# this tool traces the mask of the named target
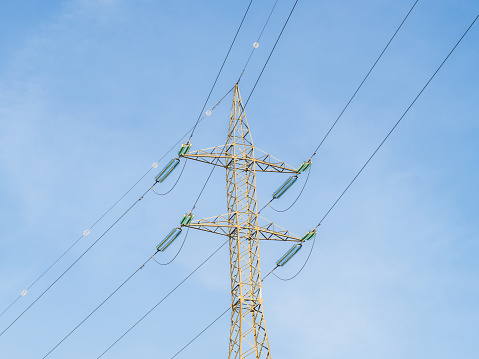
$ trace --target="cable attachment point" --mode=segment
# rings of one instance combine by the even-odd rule
[[[152,168],[157,168],[158,167],[158,163],[156,162],[152,164]]]
[[[257,42],[256,41],[253,45],[253,46],[255,49],[259,47],[259,43]]]
[[[28,290],[24,290],[21,292],[21,296],[25,296],[27,294]]]
[[[209,111],[206,111],[205,115],[208,116],[210,116],[212,112],[210,111],[212,110],[207,110]]]
[[[87,236],[90,232],[89,228],[87,231],[86,229],[83,233],[83,236]]]

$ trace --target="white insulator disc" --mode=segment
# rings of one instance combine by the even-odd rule
[[[254,48],[258,48],[259,47],[259,43],[257,42],[256,41],[253,45]]]
[[[211,110],[207,110],[209,111],[206,111],[206,116],[210,116],[211,114]]]
[[[158,167],[158,163],[156,162],[152,164],[152,168],[157,168]]]
[[[23,290],[21,293],[21,296],[25,296],[27,294],[27,290]]]
[[[90,230],[86,230],[83,232],[83,236],[87,236],[90,232]]]

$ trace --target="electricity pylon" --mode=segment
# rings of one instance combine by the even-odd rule
[[[271,358],[267,332],[264,318],[260,266],[259,240],[275,240],[301,242],[301,239],[273,223],[266,220],[258,215],[256,192],[256,172],[296,173],[297,170],[256,148],[253,143],[240,94],[236,83],[226,145],[183,154],[182,157],[199,161],[226,168],[227,194],[227,214],[191,222],[185,226],[229,237],[232,306],[229,354],[229,359],[257,358]]]

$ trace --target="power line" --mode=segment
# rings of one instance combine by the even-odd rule
[[[419,0],[416,0],[390,39],[376,60],[351,97],[323,138],[313,153],[310,158],[311,159],[316,155],[318,150],[329,135],[348,107],[355,97],[377,64],[380,60],[395,37],[409,16],[412,11],[415,7]],[[308,177],[299,195],[290,206],[283,210],[276,210],[275,208],[268,204],[271,208],[277,212],[285,212],[292,208],[301,196],[305,188],[309,178],[309,171]],[[275,199],[273,198],[270,203]]]
[[[62,343],[74,332],[92,315],[104,304],[121,288],[137,273],[152,259],[154,260],[154,256],[159,252],[157,251],[154,255],[150,257],[144,262],[142,266],[141,266],[136,270],[119,286],[105,299],[92,311],[88,315],[88,316],[83,319],[80,323],[65,336],[42,358],[44,359],[47,357]]]
[[[246,69],[255,50],[259,47],[259,43],[265,29],[274,11],[279,0],[276,0],[262,29],[257,39],[255,44],[253,44],[253,47],[240,75],[237,81],[239,83]]]
[[[285,28],[288,23],[291,16],[299,0],[296,0],[287,18],[279,35],[267,59],[256,81],[244,106],[245,109],[247,105],[259,81],[271,57],[280,39]]]
[[[418,99],[426,88],[455,50],[462,40],[466,35],[475,23],[479,17],[479,15],[477,15],[470,25],[457,42],[442,62],[417,95],[382,141],[358,172],[343,191],[337,199],[329,209],[318,223],[315,228],[316,229],[318,228],[329,214],[359,176],[372,159],[382,146],[399,124]],[[307,258],[303,265],[300,269],[296,274],[289,278],[281,278],[273,273],[276,277],[284,281],[288,281],[295,278],[305,267],[311,255],[313,249],[316,237],[314,240]]]
[[[47,292],[82,258],[92,247],[102,239],[104,235],[118,223],[136,204],[140,202],[143,198],[151,189],[157,183],[155,183],[137,200],[101,235],[98,239],[85,250],[74,262],[49,286],[15,319],[0,333],[0,337],[20,318]]]
[[[254,0],[250,0],[250,1],[246,10],[239,26],[232,42],[226,55],[224,60],[218,73],[211,89],[204,104],[202,109],[194,126],[189,139],[193,137],[195,130],[199,122],[207,103],[211,95],[219,77],[222,71],[228,57],[234,44],[240,30],[246,17],[251,5],[253,1]]]
[[[186,277],[175,287],[169,292],[154,306],[142,317],[133,325],[125,332],[113,343],[99,356],[96,358],[98,359],[102,357],[106,353],[115,345],[137,325],[148,315],[162,303],[167,298],[175,291],[184,283],[200,268],[210,259],[223,247],[227,244],[229,240],[227,240],[219,247],[208,257],[199,265]]]
[[[315,156],[317,152],[323,143],[335,126],[356,95],[375,67],[397,34],[407,19],[419,0],[416,0],[408,12],[399,26],[396,30],[391,38],[366,75],[341,112],[319,144],[311,157],[311,158]]]
[[[92,229],[127,195],[131,192],[136,185],[153,169],[151,168],[142,176],[141,176],[139,180],[132,186],[105,212],[85,231],[82,235],[61,254],[54,262],[35,279],[33,283],[32,283],[27,287],[26,291],[30,290],[45,274],[59,261],[84,237],[89,234]],[[19,295],[0,315],[0,317],[12,307],[23,295]]]

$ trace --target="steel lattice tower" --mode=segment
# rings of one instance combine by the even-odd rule
[[[256,197],[256,172],[297,173],[295,169],[254,147],[239,90],[236,83],[226,145],[188,153],[181,156],[226,168],[227,196],[228,214],[192,222],[187,227],[224,235],[229,237],[232,307],[229,353],[229,359],[258,358],[271,358],[267,332],[264,318],[260,265],[259,239],[301,242],[298,237],[259,216]]]

